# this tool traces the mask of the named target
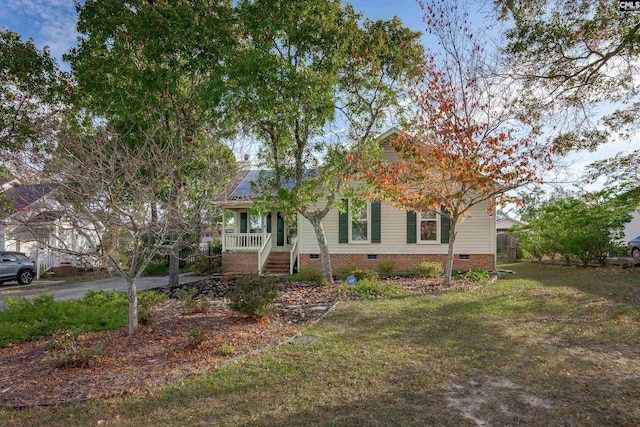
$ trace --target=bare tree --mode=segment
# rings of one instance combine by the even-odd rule
[[[65,226],[58,229],[63,232],[72,231],[82,238],[83,244],[62,246],[59,250],[81,257],[92,257],[105,261],[127,281],[129,305],[129,335],[133,336],[138,326],[136,281],[154,258],[167,256],[198,230],[201,219],[211,197],[235,170],[235,165],[225,159],[230,159],[230,152],[220,144],[202,135],[199,139],[201,149],[187,152],[169,143],[159,146],[153,134],[133,146],[126,138],[105,127],[80,136],[76,133],[68,133],[60,136],[56,152],[43,171],[32,169],[33,176],[48,183],[54,189],[51,203],[34,205],[29,213],[21,216],[24,228],[38,225],[31,219],[46,212],[57,212]],[[199,170],[193,182],[184,182],[173,196],[176,200],[170,205],[180,207],[170,212],[157,200],[163,189],[171,187],[171,172],[177,164]],[[55,240],[64,241],[61,235]]]

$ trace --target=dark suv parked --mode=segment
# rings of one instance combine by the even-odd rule
[[[19,284],[24,285],[31,283],[35,274],[35,263],[28,258],[24,253],[14,252],[0,252],[0,256],[2,257],[2,261],[0,264],[0,284],[9,281],[17,280]]]

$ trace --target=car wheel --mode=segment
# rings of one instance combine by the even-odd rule
[[[22,285],[26,285],[30,284],[33,280],[33,273],[29,270],[24,270],[19,273],[19,274],[17,279],[19,284]]]
[[[634,259],[640,259],[640,249],[638,248],[633,248],[631,254]]]

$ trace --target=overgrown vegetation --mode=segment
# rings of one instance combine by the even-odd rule
[[[206,313],[209,307],[208,301],[204,299],[200,298],[196,298],[197,291],[194,289],[189,289],[187,290],[182,290],[176,293],[176,295],[181,304],[183,314],[187,314]]]
[[[329,283],[323,276],[319,270],[312,268],[303,268],[298,272],[292,275],[286,276],[285,280],[297,282],[312,282],[319,286],[325,286]]]
[[[49,347],[49,358],[53,366],[57,368],[64,368],[85,367],[89,365],[92,359],[96,357],[95,352],[92,352],[83,347],[78,338],[78,335],[70,330],[63,330],[55,333]]]
[[[90,291],[83,299],[75,301],[63,301],[55,302],[52,295],[44,295],[31,300],[23,298],[18,299],[9,297],[4,300],[8,310],[0,311],[0,348],[12,342],[28,341],[50,335],[58,331],[68,330],[77,335],[81,333],[113,329],[127,324],[128,303],[127,296],[122,293],[107,291]],[[149,308],[167,298],[152,292],[142,292],[138,295],[142,305]]]
[[[619,240],[623,237],[625,224],[631,220],[629,213],[632,209],[624,200],[616,197],[610,197],[606,192],[587,194],[580,197],[561,195],[545,201],[532,200],[532,205],[523,209],[523,220],[527,222],[526,226],[514,227],[511,232],[517,237],[522,248],[538,261],[546,257],[554,261],[558,257],[568,264],[575,260],[585,265],[596,260],[603,267],[606,263],[607,257],[621,253]]]
[[[637,298],[638,274],[615,269],[587,270],[545,266],[525,262],[502,267],[518,274],[472,291],[387,300],[343,302],[319,324],[306,332],[319,338],[312,344],[282,346],[153,393],[70,405],[63,408],[37,408],[18,411],[0,410],[0,425],[95,425],[98,419],[124,425],[152,425],[198,424],[200,419],[221,426],[252,425],[276,426],[365,425],[474,425],[479,422],[490,425],[640,425],[640,395],[640,360],[636,352],[640,345],[640,304]]]
[[[218,243],[211,246],[211,256],[208,255],[208,252],[200,252],[196,255],[194,263],[191,265],[192,271],[200,275],[204,275],[208,274],[209,270],[213,273],[220,272],[222,261],[222,243]]]
[[[147,292],[141,292],[138,296],[138,319],[139,323],[143,324],[147,324],[151,323],[154,319],[154,314],[152,311],[153,306],[167,301],[169,297],[165,294],[159,293],[157,292],[149,291]]]
[[[455,274],[453,278],[460,279],[464,279],[469,280],[475,282],[480,282],[489,280],[490,276],[486,270],[476,269],[478,270],[473,270],[465,272],[460,272]]]
[[[365,278],[364,279],[358,280],[354,286],[350,286],[346,284],[341,284],[338,289],[339,294],[364,299],[369,299],[383,297],[395,297],[408,294],[396,282],[382,282]]]
[[[145,276],[165,276],[169,274],[169,265],[165,260],[160,262],[150,262],[146,267],[143,274]]]
[[[255,275],[247,275],[240,278],[232,285],[227,290],[227,296],[230,300],[229,307],[234,310],[255,318],[264,318],[269,316],[275,308],[275,301],[278,291],[278,284],[276,279],[269,277],[262,277]]]
[[[193,328],[188,330],[187,330],[186,334],[187,338],[187,348],[196,348],[206,340],[208,335],[207,332],[199,328]]]
[[[379,263],[378,268],[380,275],[384,276],[385,277],[389,277],[393,275],[396,271],[396,264],[392,261],[384,261]]]
[[[236,349],[234,346],[227,344],[222,344],[224,345],[220,346],[217,352],[219,355],[226,356],[232,356],[236,353]]]
[[[437,262],[428,262],[426,261],[421,263],[416,269],[416,274],[424,278],[437,278],[441,276],[444,272],[443,268],[441,263]]]

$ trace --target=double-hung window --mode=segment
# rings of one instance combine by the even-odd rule
[[[438,224],[439,215],[433,211],[423,211],[418,213],[418,222],[417,220],[419,242],[424,243],[439,243],[440,241],[438,234],[439,227]]]
[[[369,242],[369,229],[370,223],[369,219],[370,217],[369,208],[370,204],[352,203],[350,206],[350,241],[353,243],[362,243]]]

